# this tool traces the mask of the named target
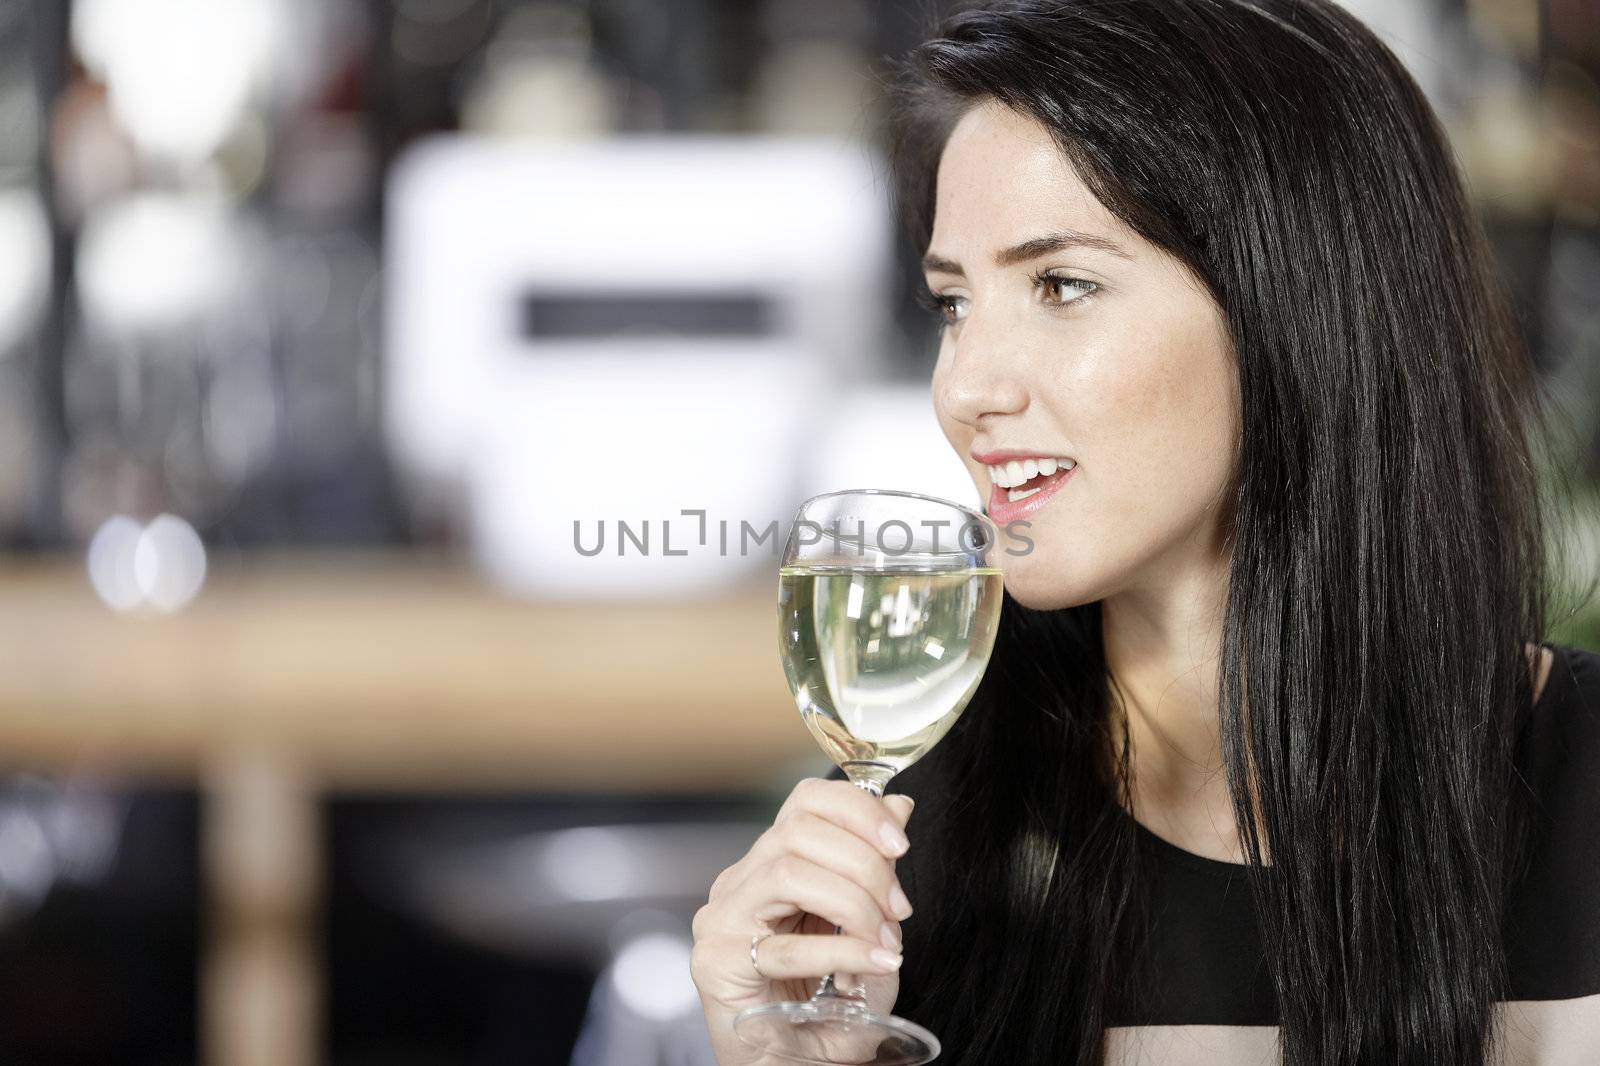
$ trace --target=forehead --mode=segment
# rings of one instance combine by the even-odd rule
[[[974,106],[958,121],[945,145],[938,167],[932,249],[951,252],[959,245],[973,251],[999,248],[1037,236],[1046,227],[1068,227],[1115,238],[1126,236],[1128,230],[1094,198],[1047,129],[1033,119],[991,101]]]

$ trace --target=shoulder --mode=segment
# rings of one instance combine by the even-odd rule
[[[1544,680],[1519,740],[1519,769],[1541,800],[1591,797],[1600,802],[1600,653],[1563,645],[1550,645],[1541,671]]]
[[[1553,1001],[1513,1001],[1500,1004],[1497,1019],[1502,1042],[1499,1056],[1493,1061],[1504,1064],[1592,1062],[1594,1049],[1600,1046],[1600,994]]]
[[[1565,689],[1570,699],[1584,708],[1590,721],[1600,720],[1600,652],[1558,645],[1552,648],[1555,654],[1551,670],[1552,684],[1560,674],[1560,687]]]
[[[1531,804],[1525,870],[1508,894],[1506,939],[1514,999],[1566,999],[1600,993],[1600,653],[1553,644],[1548,678],[1524,726],[1517,749],[1516,768]]]

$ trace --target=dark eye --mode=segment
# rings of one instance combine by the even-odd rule
[[[1096,291],[1099,287],[1096,283],[1082,279],[1046,273],[1033,276],[1035,286],[1042,289],[1046,295],[1046,303],[1061,306],[1074,302]]]
[[[926,290],[919,289],[917,294],[919,304],[940,318],[944,325],[953,325],[960,321],[965,312],[966,297],[948,296],[934,294]]]

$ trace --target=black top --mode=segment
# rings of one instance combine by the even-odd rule
[[[1554,655],[1548,681],[1522,727],[1516,765],[1536,796],[1527,871],[1507,897],[1505,946],[1509,962],[1510,1000],[1566,1000],[1600,993],[1600,653],[1548,644]],[[1149,871],[1153,928],[1139,976],[1140,997],[1123,1008],[1126,1016],[1107,1019],[1110,1026],[1220,1025],[1225,1026],[1276,1026],[1277,1009],[1245,867],[1188,853],[1139,825],[1137,830],[1142,868]]]

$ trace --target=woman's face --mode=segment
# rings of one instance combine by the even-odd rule
[[[932,389],[941,427],[972,476],[994,521],[1033,542],[1005,535],[1000,556],[1009,592],[1027,607],[1054,608],[1092,602],[1122,591],[1155,588],[1213,570],[1225,556],[1222,527],[1239,429],[1238,391],[1225,317],[1203,286],[1180,261],[1137,236],[1096,201],[1042,125],[995,103],[972,108],[953,129],[938,170],[935,225],[923,267],[945,322]]]

